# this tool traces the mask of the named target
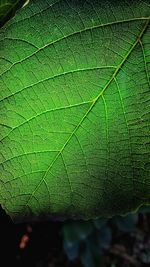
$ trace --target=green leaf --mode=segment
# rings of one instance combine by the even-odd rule
[[[106,224],[108,219],[101,218],[93,220],[93,222],[96,228],[99,230],[104,226],[106,225],[104,224]]]
[[[1,120],[0,124],[1,148],[0,204],[14,220],[27,220],[45,216],[60,218],[84,218],[109,217],[119,214],[124,214],[135,209],[142,204],[150,203],[150,98],[149,75],[150,47],[149,22],[150,6],[148,0],[141,1],[91,0],[33,0],[2,28],[0,43],[1,63],[0,98]]]
[[[81,221],[70,221],[72,222],[68,222],[64,223],[63,227],[63,231],[64,239],[70,243],[75,243],[85,239],[91,234],[93,229],[91,221],[85,221],[87,222]]]
[[[125,232],[132,232],[136,229],[136,225],[138,221],[138,214],[134,213],[136,214],[132,214],[132,213],[124,217],[118,216],[113,219],[113,223],[115,223],[119,230]]]
[[[104,249],[107,250],[110,248],[111,243],[112,239],[112,235],[111,230],[109,226],[103,226],[100,231],[99,234],[99,246]]]
[[[92,254],[92,252],[90,248],[90,246],[88,246],[87,242],[84,250],[81,254],[80,259],[82,263],[83,266],[86,267],[96,267],[95,265],[94,258]]]
[[[27,1],[25,0],[0,0],[0,27],[13,16],[14,16],[15,13],[17,9],[18,9]]]
[[[143,214],[150,213],[150,205],[145,205],[141,206],[139,210],[138,211],[138,212]]]
[[[80,249],[80,253],[79,257],[81,261],[83,266],[86,267],[97,267],[102,266],[102,256],[103,252],[101,247],[99,247],[96,243],[89,239],[90,240],[86,239],[84,245],[82,243],[82,249]],[[96,241],[95,239],[94,241]]]

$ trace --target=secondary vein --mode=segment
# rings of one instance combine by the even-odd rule
[[[104,87],[102,91],[98,94],[96,98],[94,99],[93,100],[91,105],[74,130],[70,135],[66,142],[65,143],[62,147],[61,149],[52,162],[45,172],[41,180],[33,192],[30,196],[26,204],[27,207],[31,199],[34,195],[35,193],[43,182],[46,183],[46,177],[48,173],[54,164],[57,160],[59,156],[60,156],[71,139],[80,126],[83,122],[94,107],[98,101],[104,93],[114,79],[117,75],[124,64],[136,46],[143,35],[149,24],[149,19],[145,24],[141,32],[134,43],[133,44],[128,52],[118,67],[114,72],[111,78]]]

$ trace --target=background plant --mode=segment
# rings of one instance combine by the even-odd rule
[[[71,221],[63,223],[62,227],[63,235],[63,244],[64,250],[66,254],[70,261],[74,261],[79,258],[81,262],[84,267],[101,267],[107,266],[111,267],[124,266],[149,266],[150,262],[150,249],[149,251],[150,243],[150,221],[147,216],[150,214],[150,209],[149,205],[144,207],[141,207],[139,211],[135,213],[131,213],[123,217],[119,216],[114,217],[110,219],[99,219],[91,221]]]

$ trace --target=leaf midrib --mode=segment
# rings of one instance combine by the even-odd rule
[[[62,147],[62,148],[56,156],[50,165],[45,172],[41,180],[33,192],[30,196],[26,204],[26,207],[29,207],[29,203],[31,199],[42,183],[44,182],[47,188],[48,192],[49,192],[48,186],[46,181],[46,177],[48,173],[58,158],[60,156],[71,139],[72,137],[81,125],[88,115],[100,98],[104,93],[116,76],[134,49],[139,42],[140,40],[147,28],[150,20],[148,19],[143,28],[141,32],[134,43],[133,44],[128,52],[118,67],[114,72],[111,78],[104,87],[103,89],[92,102],[91,106],[89,108],[78,124],[65,143]],[[69,184],[71,185],[71,182],[68,175]],[[72,188],[70,185],[71,192],[73,193]]]

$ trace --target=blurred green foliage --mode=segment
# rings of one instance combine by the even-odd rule
[[[98,267],[102,266],[103,258],[104,253],[109,250],[111,246],[113,233],[114,229],[116,229],[116,232],[127,233],[133,234],[135,231],[137,226],[139,214],[143,214],[150,213],[150,206],[142,206],[137,212],[129,214],[125,216],[117,216],[110,219],[99,219],[87,221],[66,221],[63,225],[62,231],[63,233],[63,244],[65,253],[69,259],[69,260],[74,261],[75,259],[79,259],[84,267]],[[146,257],[145,253],[143,257]]]

